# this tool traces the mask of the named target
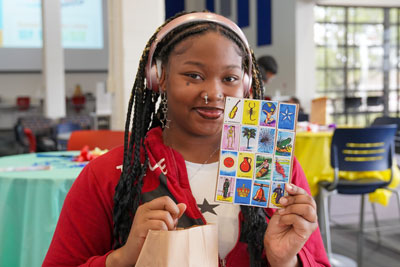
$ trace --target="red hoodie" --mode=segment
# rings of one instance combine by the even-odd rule
[[[65,200],[52,241],[42,266],[104,266],[107,255],[112,252],[113,236],[113,220],[112,216],[114,191],[120,177],[123,158],[123,147],[119,147],[92,161],[85,167],[72,186]],[[197,224],[204,224],[205,220],[201,213],[191,192],[184,159],[178,152],[164,145],[162,139],[162,132],[160,128],[154,128],[148,132],[145,142],[149,158],[149,166],[144,181],[142,199],[146,202],[161,196],[168,195],[178,203],[184,202],[187,206],[185,213],[179,221],[178,227],[186,227]],[[310,237],[298,255],[303,266],[330,266],[328,261],[318,229]],[[247,251],[247,244],[239,241],[226,258],[226,266],[235,267],[249,266],[249,257]],[[294,160],[292,176],[292,183],[304,188],[309,192],[308,185],[304,174],[298,162]],[[268,215],[272,216],[274,209],[266,209]]]

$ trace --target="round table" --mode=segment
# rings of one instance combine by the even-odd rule
[[[79,154],[79,152],[65,152],[56,152],[24,154],[12,156],[0,157],[0,262],[0,266],[41,266],[51,241],[66,194],[81,171],[85,164],[72,161],[72,157]]]

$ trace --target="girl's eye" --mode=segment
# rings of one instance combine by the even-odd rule
[[[234,82],[238,80],[238,78],[233,76],[227,76],[229,77],[225,77],[224,80],[224,81],[229,82]]]
[[[203,78],[198,74],[194,73],[187,73],[186,76],[190,77],[190,78],[198,80]]]

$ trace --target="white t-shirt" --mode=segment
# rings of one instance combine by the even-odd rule
[[[222,259],[232,250],[238,240],[239,228],[239,222],[238,215],[240,211],[240,206],[237,205],[218,203],[214,201],[216,181],[218,172],[218,162],[207,164],[199,164],[185,161],[189,179],[190,186],[195,199],[200,210],[207,221],[207,223],[213,223],[218,225],[219,254]]]

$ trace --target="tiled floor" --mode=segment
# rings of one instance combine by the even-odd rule
[[[395,225],[399,226],[397,229],[392,228],[389,232],[382,232],[381,242],[379,245],[377,241],[374,233],[370,233],[364,241],[363,249],[363,267],[400,267],[400,220],[380,221],[381,225]],[[332,238],[332,248],[334,253],[340,254],[356,260],[357,250],[357,232],[354,226],[335,226],[331,228]]]

